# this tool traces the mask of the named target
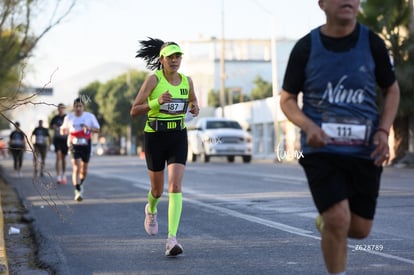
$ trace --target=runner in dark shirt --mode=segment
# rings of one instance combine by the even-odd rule
[[[21,170],[23,162],[23,157],[26,146],[25,135],[21,130],[19,121],[14,123],[16,129],[15,130],[11,132],[9,139],[9,150],[11,153],[13,157],[14,165],[14,170],[16,171],[16,175],[17,177],[21,177],[22,175]]]
[[[54,130],[53,142],[54,148],[56,155],[55,169],[56,169],[57,182],[61,184],[67,184],[66,169],[66,157],[68,153],[67,136],[60,133],[60,127],[63,123],[65,116],[66,116],[65,111],[65,105],[61,103],[58,106],[58,114],[53,117],[50,123],[50,128]]]
[[[48,149],[49,144],[51,143],[51,139],[50,137],[48,128],[43,127],[43,120],[39,120],[38,123],[38,127],[36,127],[32,133],[31,138],[35,137],[34,147],[35,151],[34,159],[35,177],[37,176],[39,157],[40,157],[41,168],[40,171],[40,176],[44,176],[45,168],[45,161]]]

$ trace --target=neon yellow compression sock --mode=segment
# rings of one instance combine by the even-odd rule
[[[173,236],[175,237],[177,233],[180,221],[182,209],[182,193],[169,193],[169,197],[168,216],[168,236]]]
[[[157,212],[157,206],[160,198],[157,198],[153,197],[151,190],[148,193],[148,209],[149,213],[154,214],[158,213]]]

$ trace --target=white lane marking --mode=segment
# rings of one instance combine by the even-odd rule
[[[312,232],[310,231],[295,227],[290,226],[282,223],[275,222],[250,215],[244,214],[231,209],[227,209],[221,206],[220,207],[209,204],[197,200],[186,198],[182,199],[194,204],[198,205],[205,209],[209,209],[229,215],[235,217],[243,219],[249,222],[253,222],[276,229],[289,233],[308,238],[317,240],[321,240],[320,236],[311,235]],[[141,189],[148,190],[149,184],[149,179],[132,179],[126,176],[112,175],[105,175],[94,173],[90,173],[98,177],[105,178],[109,177],[116,178],[133,183],[134,186]],[[361,250],[359,251],[379,256],[384,258],[393,259],[397,261],[403,262],[414,265],[414,260],[409,259],[394,255],[382,252],[366,250]],[[351,245],[347,244],[348,248],[355,250],[355,245]],[[185,191],[191,194],[195,192],[194,191],[188,190]]]
[[[307,235],[313,232],[299,228],[290,226],[285,224],[272,221],[260,218],[250,215],[241,213],[234,210],[224,208],[220,206],[220,207],[209,204],[204,203],[196,200],[185,198],[184,200],[192,203],[193,204],[201,206],[203,209],[208,208],[212,210],[226,214],[230,216],[242,219],[250,222],[254,222],[266,226],[295,234],[301,235],[302,234]]]
[[[297,184],[305,184],[308,182],[307,181],[304,175],[300,176],[287,175],[283,175],[270,173],[265,173],[246,172],[241,170],[237,170],[237,173],[233,170],[229,171],[220,171],[220,174],[233,175],[236,173],[243,176],[260,178],[266,181],[283,181],[288,183]],[[205,175],[217,174],[218,173],[212,170],[200,170],[202,171],[192,170],[195,172]]]

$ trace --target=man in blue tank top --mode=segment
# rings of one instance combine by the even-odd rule
[[[398,108],[399,100],[399,89],[385,44],[377,35],[356,21],[360,1],[319,0],[319,5],[326,15],[326,24],[316,28],[297,42],[291,53],[285,75],[280,101],[281,107],[287,118],[301,129],[301,145],[304,157],[299,160],[305,171],[314,202],[320,214],[317,218],[317,226],[321,233],[321,246],[327,271],[331,274],[346,274],[347,237],[361,239],[367,237],[372,227],[379,190],[382,164],[389,160],[388,136]],[[384,104],[380,113],[376,101],[376,85],[383,90]],[[298,96],[301,91],[303,95],[303,108],[298,106]]]

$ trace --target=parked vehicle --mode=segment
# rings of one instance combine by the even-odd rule
[[[188,128],[188,152],[189,160],[195,162],[200,156],[204,162],[209,162],[211,157],[227,157],[228,162],[234,162],[236,156],[242,157],[243,162],[247,163],[251,162],[252,156],[252,137],[247,131],[243,130],[239,123],[237,121],[224,118],[209,117],[199,118],[194,128]]]
[[[93,153],[99,156],[106,155],[120,155],[120,151],[119,147],[111,144],[95,143],[97,144],[93,144]]]

